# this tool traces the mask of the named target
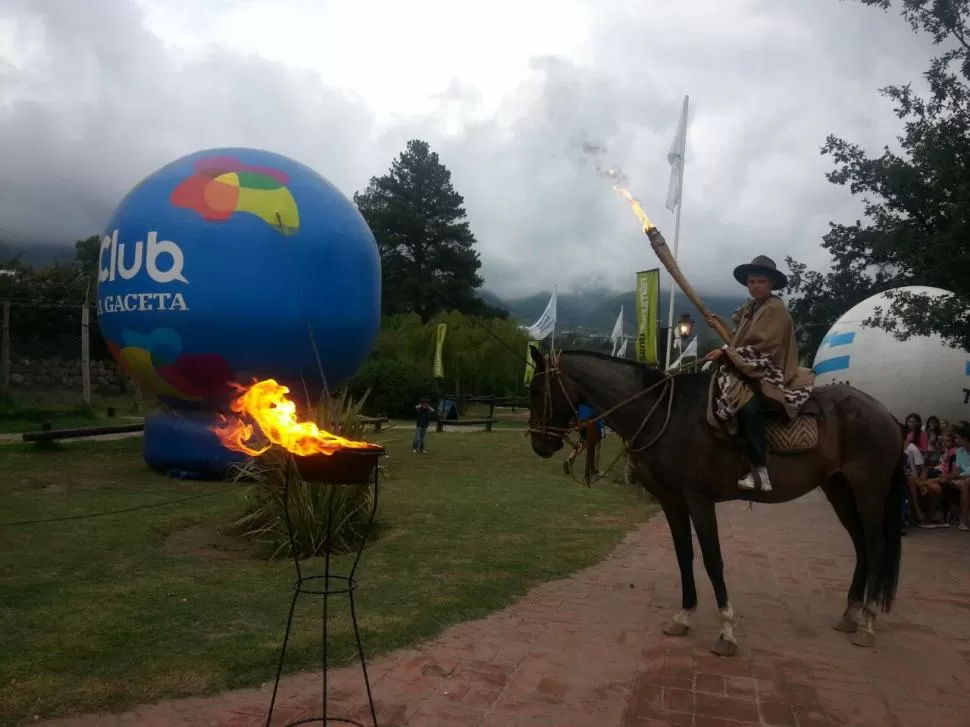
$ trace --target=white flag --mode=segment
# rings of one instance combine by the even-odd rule
[[[668,367],[668,371],[679,367],[685,357],[697,357],[698,346],[697,345],[697,336],[695,336],[685,348],[678,358]]]
[[[620,358],[626,358],[627,353],[627,349],[628,339],[624,338],[622,343],[619,349],[615,355]]]
[[[543,340],[551,334],[554,330],[556,325],[557,307],[557,288],[554,287],[551,297],[545,309],[537,321],[530,326],[522,326],[521,328],[526,331],[530,338],[537,341]]]
[[[621,308],[610,337],[613,344],[613,355],[616,355],[620,342],[623,337],[623,307],[621,304]]]
[[[682,112],[677,128],[675,137],[668,153],[668,161],[671,167],[666,204],[666,208],[671,211],[675,210],[676,206],[680,204],[683,184],[684,163],[686,152],[686,139],[689,96],[685,96],[683,103]]]

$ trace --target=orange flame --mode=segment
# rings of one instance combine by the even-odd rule
[[[275,444],[294,454],[303,456],[315,454],[330,455],[341,449],[365,449],[375,446],[365,442],[353,441],[320,429],[312,422],[301,422],[297,420],[296,405],[286,397],[290,389],[271,379],[256,382],[247,388],[236,385],[241,393],[232,401],[230,408],[238,417],[223,417],[221,425],[212,428],[226,448],[255,456],[263,454]],[[249,444],[257,428],[269,443],[263,445]]]
[[[613,189],[627,200],[630,204],[634,212],[642,224],[644,233],[656,227],[650,219],[644,210],[639,200],[635,197],[625,188],[619,185],[614,185]]]

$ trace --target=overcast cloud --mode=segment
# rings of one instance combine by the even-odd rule
[[[631,290],[634,270],[657,266],[634,217],[580,150],[583,141],[597,141],[631,179],[631,187],[672,243],[673,215],[663,208],[669,170],[666,159],[684,94],[691,97],[680,257],[686,275],[703,291],[734,289],[730,268],[763,252],[781,263],[787,253],[818,267],[827,263],[819,242],[830,220],[852,221],[861,205],[823,177],[832,164],[818,153],[827,133],[835,133],[877,152],[899,134],[900,124],[876,90],[891,83],[918,82],[933,49],[897,16],[840,0],[501,0],[478,5],[430,0],[205,0],[0,0],[0,239],[24,243],[74,240],[99,232],[126,191],[153,170],[186,153],[209,147],[243,145],[274,150],[312,166],[350,196],[386,170],[410,137],[426,138],[452,172],[479,241],[486,287],[504,296],[597,283]]]

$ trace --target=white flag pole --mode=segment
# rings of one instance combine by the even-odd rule
[[[670,182],[668,192],[667,206],[670,210],[675,203],[675,221],[673,241],[673,257],[676,262],[678,254],[683,193],[684,164],[686,153],[686,138],[689,98],[685,95],[683,103],[682,112],[674,141],[668,154],[668,161],[672,165]],[[676,287],[671,279],[668,318],[668,333],[667,348],[665,360],[665,368],[670,368],[674,337],[673,329]]]
[[[551,336],[551,352],[555,353],[555,337],[557,322],[558,305],[557,286],[555,284],[553,294],[554,305],[553,312],[553,324]]]

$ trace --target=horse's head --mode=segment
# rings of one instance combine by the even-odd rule
[[[578,392],[575,386],[561,371],[558,364],[558,355],[554,352],[548,357],[544,357],[535,349],[529,346],[535,369],[529,393],[530,418],[529,429],[533,451],[541,457],[549,458],[562,448],[565,435],[569,433],[578,419]]]

